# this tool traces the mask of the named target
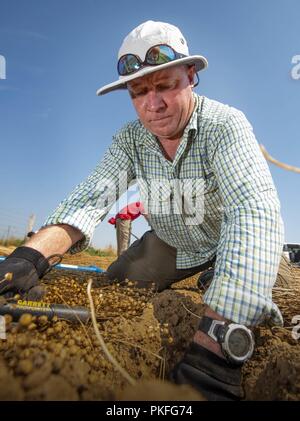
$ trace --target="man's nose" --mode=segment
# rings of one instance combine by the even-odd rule
[[[159,93],[154,90],[150,90],[147,94],[146,103],[148,111],[157,111],[164,107],[164,102],[160,93]]]

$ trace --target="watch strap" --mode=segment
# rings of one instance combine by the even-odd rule
[[[201,331],[207,334],[208,334],[209,331],[211,327],[212,323],[214,319],[211,318],[207,316],[203,316],[200,321],[198,328]]]
[[[221,338],[223,337],[222,332],[224,332],[224,328],[226,329],[227,322],[218,320],[209,317],[207,316],[203,316],[199,324],[199,325],[198,329],[201,331],[205,333],[209,336],[214,340],[220,343]]]

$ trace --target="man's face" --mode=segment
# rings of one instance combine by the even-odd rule
[[[152,133],[160,139],[177,139],[181,137],[193,110],[194,104],[194,100],[192,94],[192,86],[195,72],[194,67],[176,66],[164,70],[158,71],[130,82],[127,85],[134,106],[139,118],[145,127]]]

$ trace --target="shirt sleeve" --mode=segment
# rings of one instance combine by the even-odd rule
[[[127,188],[129,183],[134,179],[134,170],[132,160],[129,153],[126,148],[120,134],[114,137],[112,144],[105,154],[103,159],[87,179],[76,187],[67,199],[62,201],[52,215],[48,217],[43,226],[47,226],[55,224],[67,224],[76,228],[82,232],[84,236],[82,240],[73,245],[69,251],[72,254],[81,251],[90,244],[95,228],[105,217],[113,205]]]
[[[253,325],[261,323],[267,319],[275,324],[282,324],[282,317],[278,308],[272,301],[272,288],[276,278],[283,246],[283,225],[280,213],[280,204],[269,169],[253,133],[252,127],[242,112],[233,109],[220,130],[210,154],[213,170],[217,179],[224,207],[224,216],[222,221],[220,239],[218,246],[214,278],[203,300],[215,311],[224,317],[237,323],[248,325]]]

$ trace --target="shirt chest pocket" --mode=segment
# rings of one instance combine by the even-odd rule
[[[210,172],[205,178],[199,179],[194,180],[194,187],[191,194],[185,195],[187,200],[187,209],[189,209],[191,214],[203,215],[203,218],[205,213],[217,212],[217,208],[219,208],[221,201],[219,194],[219,188],[217,180],[214,173]]]
[[[204,195],[210,195],[217,192],[219,189],[218,183],[216,178],[213,172],[211,172],[205,176],[204,181]]]
[[[186,186],[192,186],[192,195],[189,192],[188,196],[194,200],[198,196],[202,194],[202,197],[212,195],[218,191],[219,187],[215,174],[209,166],[205,166],[202,162],[202,165],[194,168],[193,171],[187,172],[186,177],[182,177],[185,181]],[[186,191],[190,189],[185,188]]]

